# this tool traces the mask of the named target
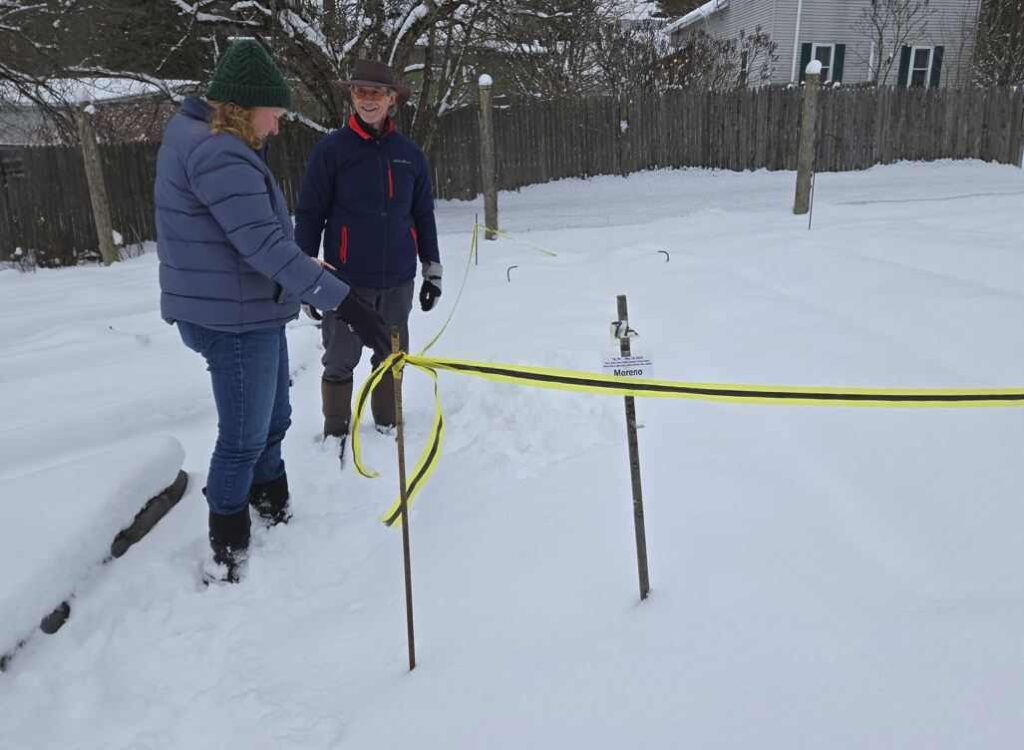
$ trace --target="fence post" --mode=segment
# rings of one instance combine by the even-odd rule
[[[1018,147],[1016,165],[1021,168],[1024,168],[1024,107],[1022,107],[1020,113],[1018,135],[1019,140]],[[1020,96],[1018,93],[1018,103],[1020,103]]]
[[[491,92],[493,81],[489,75],[483,74],[479,79],[481,166],[484,200],[485,222],[485,239],[492,240],[497,239],[498,221],[498,211],[496,177],[496,160]]]
[[[625,395],[624,400],[627,431],[627,438],[633,500],[635,537],[640,593],[641,600],[646,600],[650,589],[641,477],[640,471],[636,413],[634,397]],[[617,319],[615,327],[620,343],[620,353],[622,357],[628,357],[632,354],[629,338],[631,332],[628,321],[628,309],[626,295],[617,295]]]
[[[113,231],[110,213],[110,206],[96,134],[89,117],[90,104],[76,111],[76,120],[86,175],[88,183],[91,205],[98,238],[100,254],[105,265],[109,265],[118,260],[118,254],[113,242]]]
[[[0,157],[0,229],[4,230],[0,232],[0,261],[10,260],[14,258],[13,254],[20,238],[16,230],[13,212],[8,196],[8,192],[10,188],[10,181],[15,178],[7,176],[3,155]]]
[[[811,182],[817,143],[817,106],[820,89],[820,76],[822,64],[815,59],[809,63],[806,69],[799,150],[798,155],[798,170],[794,214],[799,215],[807,214],[810,209]]]

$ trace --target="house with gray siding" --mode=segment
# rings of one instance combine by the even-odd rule
[[[759,29],[775,42],[777,59],[770,73],[770,83],[776,85],[800,83],[807,64],[815,59],[822,61],[822,82],[836,84],[861,84],[876,81],[881,85],[912,87],[956,86],[966,84],[981,0],[929,0],[927,7],[912,24],[883,23],[873,31],[866,18],[873,8],[873,0],[710,0],[691,12],[671,22],[663,29],[676,47],[681,46],[699,30],[719,39],[736,40]],[[751,84],[763,83],[750,76]]]

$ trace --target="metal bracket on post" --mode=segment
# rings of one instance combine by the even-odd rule
[[[630,328],[627,320],[619,320],[611,322],[610,326],[612,338],[619,341],[627,340],[639,336],[638,332],[634,329]],[[624,356],[629,354],[627,342],[627,351],[621,352]]]

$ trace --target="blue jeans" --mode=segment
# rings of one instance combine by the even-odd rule
[[[177,324],[183,342],[205,358],[211,377],[213,393],[218,413],[218,434],[207,478],[207,499],[211,511],[220,514],[236,513],[246,507],[251,484],[271,481],[286,473],[281,453],[281,443],[290,424],[289,371],[287,344],[284,326],[239,333],[222,332],[179,320]]]

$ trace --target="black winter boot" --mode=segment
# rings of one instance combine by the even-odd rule
[[[342,382],[322,380],[322,407],[324,419],[324,436],[335,436],[344,438],[348,433],[351,411],[351,402],[353,390],[353,381],[350,379]]]
[[[250,539],[250,522],[249,509],[247,505],[241,510],[231,514],[218,514],[211,511],[209,515],[209,538],[215,564],[226,567],[225,582],[235,583],[239,581],[240,569],[246,560]]]
[[[258,484],[253,484],[250,490],[248,502],[257,512],[260,517],[270,526],[288,522],[291,517],[289,509],[289,494],[287,474],[283,474],[279,477],[269,482]]]
[[[342,382],[322,380],[322,404],[324,419],[323,437],[325,442],[336,444],[340,465],[344,469],[345,455],[345,447],[349,430],[351,414],[351,403],[353,388],[352,378]]]
[[[371,395],[371,409],[377,430],[385,434],[389,434],[395,428],[396,422],[394,386],[394,380],[392,372],[387,372],[381,379],[379,383]]]

